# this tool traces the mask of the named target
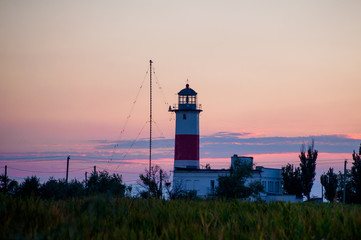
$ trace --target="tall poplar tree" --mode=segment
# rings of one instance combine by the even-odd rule
[[[352,177],[352,181],[354,188],[355,186],[356,194],[356,199],[357,203],[361,203],[361,143],[360,145],[359,152],[357,155],[354,150],[352,155],[353,159],[353,165],[351,169]]]
[[[307,153],[305,145],[302,145],[301,150],[301,152],[299,156],[301,163],[300,162],[301,174],[301,181],[302,185],[303,193],[307,198],[307,200],[310,200],[310,194],[313,184],[314,179],[315,181],[316,169],[316,160],[318,156],[318,151],[314,149],[314,140],[312,140],[312,144],[308,146]]]
[[[328,172],[321,175],[320,180],[322,185],[325,189],[325,197],[328,201],[332,202],[336,199],[336,195],[338,184],[337,174],[334,173],[333,168],[329,168]]]

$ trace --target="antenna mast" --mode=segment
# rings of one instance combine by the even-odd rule
[[[148,199],[150,199],[151,181],[151,165],[152,147],[152,62],[153,64],[152,60],[148,61],[150,62],[150,133],[149,150],[149,173],[148,171],[149,176],[149,180],[148,185],[149,183],[148,195]]]

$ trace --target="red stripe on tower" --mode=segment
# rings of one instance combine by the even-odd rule
[[[193,89],[189,88],[189,84],[187,84],[185,89],[181,90],[178,94],[178,106],[170,107],[169,110],[176,113],[176,128],[175,145],[174,164],[174,168],[194,168],[199,169],[199,115],[202,110],[201,110],[199,105],[197,105],[197,93]]]
[[[177,160],[195,160],[199,161],[199,135],[176,135],[175,142],[175,152],[174,159]]]

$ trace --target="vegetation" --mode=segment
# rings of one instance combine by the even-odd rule
[[[356,198],[356,202],[359,203],[361,203],[361,145],[360,143],[359,154],[356,154],[354,150],[352,155],[353,159],[353,165],[351,169],[352,177],[352,182],[355,189]]]
[[[62,199],[87,196],[100,194],[112,196],[124,197],[126,189],[131,191],[131,188],[125,186],[122,182],[122,177],[117,174],[110,175],[107,171],[102,171],[98,172],[93,172],[88,180],[87,180],[82,183],[76,180],[73,180],[67,184],[65,179],[61,179],[57,180],[51,177],[45,184],[41,184],[39,178],[33,176],[25,178],[24,182],[19,185],[16,181],[8,179],[5,175],[0,176],[0,180],[1,192],[17,197],[25,198],[30,197],[38,197],[46,199]]]
[[[39,198],[15,198],[0,194],[0,239],[297,239],[358,239],[361,234],[361,205],[337,205],[306,203],[296,203],[292,204],[281,202],[273,203],[251,202],[235,200],[229,201],[190,201],[180,200],[170,201],[153,199],[149,201],[140,199],[96,197],[80,198],[69,200],[43,200]]]
[[[286,167],[282,167],[283,188],[284,193],[288,194],[295,195],[298,197],[302,197],[302,193],[301,172],[300,168],[298,167],[294,169],[294,166],[290,164],[287,164]]]
[[[336,175],[333,171],[333,168],[329,168],[328,172],[321,175],[320,180],[320,181],[322,185],[325,189],[325,197],[328,201],[333,202],[336,198],[337,188],[338,184],[337,173]]]
[[[300,162],[301,174],[301,181],[302,185],[303,193],[307,198],[307,200],[310,200],[310,194],[313,184],[314,179],[315,181],[316,170],[316,160],[318,156],[318,151],[314,149],[314,142],[312,139],[312,143],[309,147],[308,145],[307,155],[306,153],[304,144],[302,147],[301,152],[299,156],[301,163]]]
[[[250,177],[252,173],[251,171],[252,165],[245,162],[240,162],[238,159],[231,168],[230,175],[228,176],[218,176],[218,185],[216,189],[216,196],[224,198],[247,198],[253,195],[253,197],[257,197],[259,193],[263,191],[263,187],[260,182],[253,182],[248,185],[245,184],[248,177]]]
[[[10,178],[4,175],[0,175],[0,192],[5,193],[7,193],[14,194],[16,190],[18,187],[18,182],[14,180],[8,179]]]
[[[107,171],[101,171],[99,172],[93,172],[90,177],[88,181],[86,183],[86,188],[89,194],[99,194],[97,193],[111,195],[122,197],[124,197],[125,193],[125,186],[122,182],[122,177],[118,174],[114,174],[110,175]]]
[[[163,191],[166,189],[169,194],[171,192],[170,187],[169,175],[161,168],[157,165],[151,167],[151,171],[149,175],[149,170],[146,169],[144,174],[140,174],[139,176],[140,180],[138,183],[142,188],[144,190],[141,190],[140,195],[143,198],[147,198],[148,196],[148,192],[150,192],[148,197],[155,198],[159,199],[163,198]]]
[[[357,199],[354,186],[352,179],[352,177],[351,170],[346,170],[346,186],[345,199],[346,197],[345,203],[356,203],[357,201]],[[343,198],[344,182],[345,181],[343,172],[339,171],[338,176],[337,174],[338,184],[339,182],[337,189],[337,199],[339,202],[343,202]]]
[[[299,157],[300,161],[300,166],[294,169],[293,165],[287,164],[287,166],[282,168],[282,172],[284,192],[290,194],[294,194],[299,197],[303,195],[307,197],[307,200],[310,200],[310,193],[315,179],[316,171],[316,162],[318,155],[318,151],[314,149],[314,142],[312,139],[312,144],[308,146],[307,151],[305,145],[302,145],[301,150]]]

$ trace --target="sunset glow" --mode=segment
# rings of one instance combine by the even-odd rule
[[[279,168],[289,163],[298,164],[298,155],[301,145],[315,139],[315,148],[320,151],[317,168],[317,176],[331,167],[341,171],[343,159],[350,159],[353,150],[357,150],[361,141],[361,26],[361,1],[230,1],[226,3],[215,1],[184,1],[177,3],[169,1],[88,1],[0,1],[0,85],[0,172],[7,164],[9,176],[18,180],[34,174],[45,180],[51,176],[63,178],[67,156],[71,154],[71,178],[83,179],[85,170],[90,172],[95,164],[99,169],[122,174],[126,183],[132,184],[147,167],[149,131],[149,59],[154,61],[153,91],[154,141],[154,164],[158,164],[170,171],[173,167],[175,128],[174,113],[168,113],[168,106],[178,103],[176,93],[183,89],[188,80],[191,87],[198,92],[198,101],[204,110],[200,115],[200,164],[209,163],[216,168],[228,168],[232,154],[253,156],[257,165]]]

